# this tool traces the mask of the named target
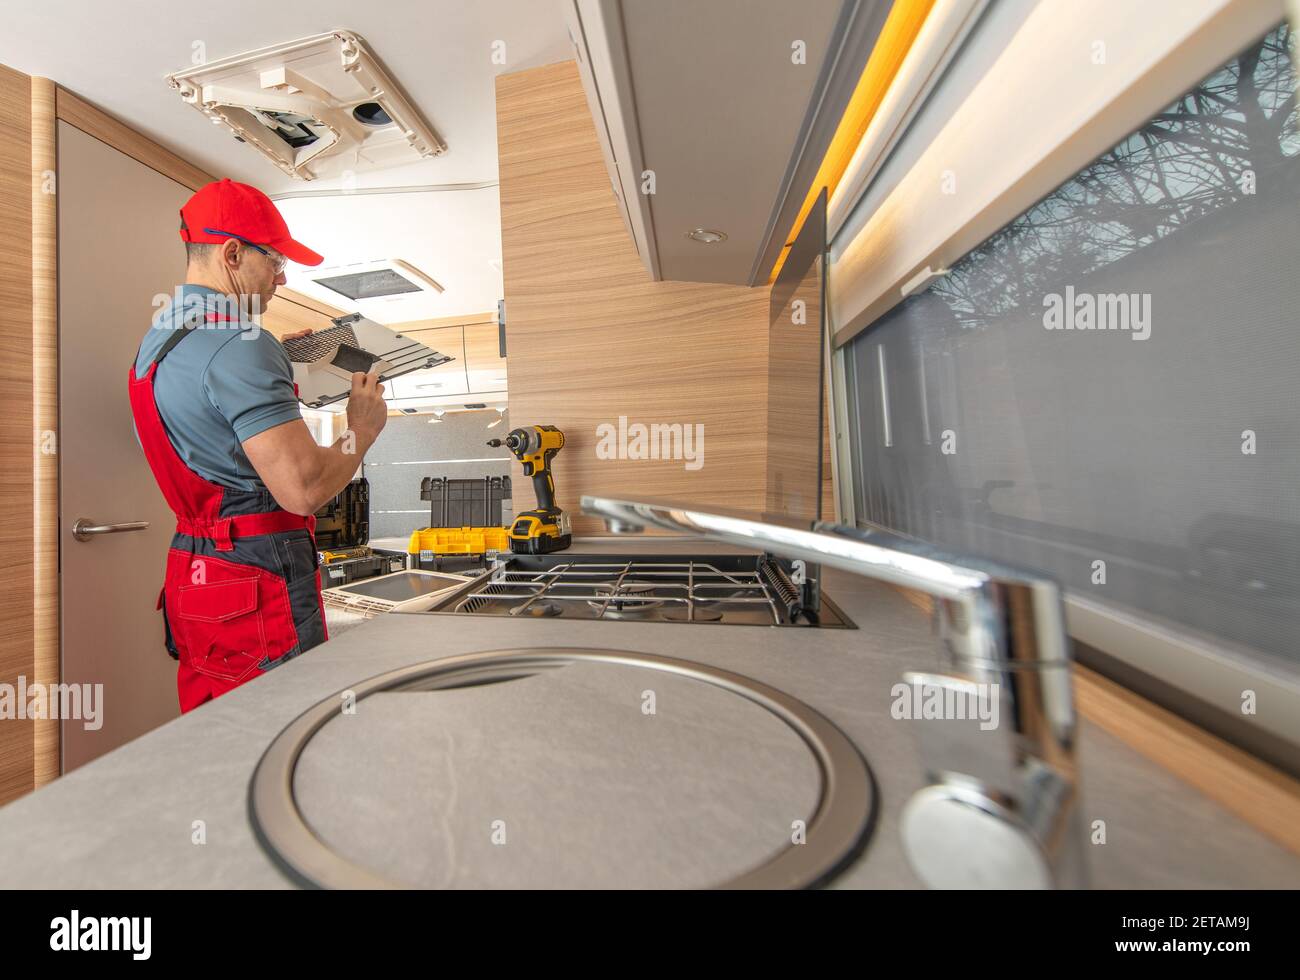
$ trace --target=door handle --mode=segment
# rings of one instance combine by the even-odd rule
[[[145,521],[128,522],[112,524],[95,524],[86,518],[80,518],[73,524],[72,531],[74,538],[79,541],[89,541],[95,535],[145,530],[149,527],[149,522]]]

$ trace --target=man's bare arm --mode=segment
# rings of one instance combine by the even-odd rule
[[[347,408],[348,432],[330,447],[318,446],[301,418],[270,428],[242,442],[242,446],[259,477],[280,506],[294,514],[310,515],[343,490],[353,477],[362,459],[386,424],[387,409],[382,397],[384,386],[378,383],[375,374],[353,374],[353,385]]]

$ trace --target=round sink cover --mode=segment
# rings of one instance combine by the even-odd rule
[[[440,888],[695,888],[742,883],[779,886],[822,882],[864,842],[874,805],[866,764],[838,730],[797,700],[738,675],[644,654],[566,649],[499,652],[430,662],[358,685],[354,711],[344,711],[342,697],[323,702],[277,738],[254,779],[254,820],[261,838],[287,869],[308,884]],[[786,870],[769,877],[773,864]]]

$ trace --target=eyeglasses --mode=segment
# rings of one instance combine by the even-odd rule
[[[274,253],[270,250],[251,241],[240,235],[222,230],[210,228],[203,228],[204,232],[210,234],[225,235],[235,239],[267,256],[271,262],[275,273],[278,275],[283,272],[287,265],[287,257],[278,253]]]

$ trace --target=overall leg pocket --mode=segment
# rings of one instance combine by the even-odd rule
[[[175,614],[172,629],[179,647],[184,651],[191,669],[223,681],[234,682],[245,680],[263,664],[278,657],[297,644],[283,580],[254,566],[234,564],[214,557],[179,556],[188,567],[188,576],[176,582],[170,597]]]
[[[259,609],[258,575],[254,573],[240,578],[179,587],[177,601],[178,630],[183,633],[192,668],[223,680],[239,680],[251,673],[267,653],[267,644]]]

